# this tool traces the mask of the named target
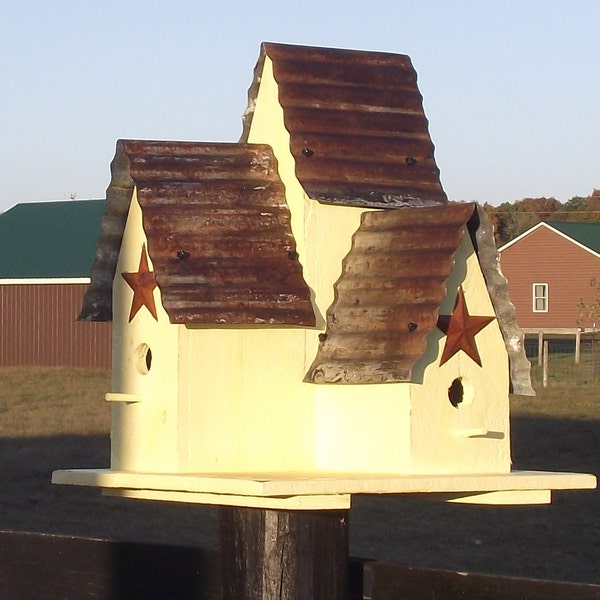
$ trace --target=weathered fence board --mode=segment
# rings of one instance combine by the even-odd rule
[[[216,600],[220,598],[220,572],[217,553],[195,548],[117,542],[50,535],[0,532],[0,597],[4,600],[78,600],[83,599],[106,600],[200,600]]]
[[[119,542],[43,534],[0,531],[0,599],[10,600],[221,600],[220,562],[218,552],[196,548]],[[348,600],[460,600],[475,598],[479,600],[600,600],[600,585],[556,582],[476,574],[467,574],[355,559],[351,559],[349,565]]]
[[[419,568],[413,568],[389,563],[369,562],[364,564],[363,577],[363,600],[443,600],[473,599],[482,600],[589,600],[600,599],[600,585],[570,583],[466,573]]]

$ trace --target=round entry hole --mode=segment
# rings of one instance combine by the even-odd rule
[[[455,378],[453,381],[448,390],[448,398],[453,407],[458,408],[472,403],[473,397],[473,389],[469,382],[462,378]]]
[[[136,350],[136,367],[138,372],[143,375],[147,374],[150,371],[152,363],[152,352],[150,348],[147,344],[143,343],[138,346]]]

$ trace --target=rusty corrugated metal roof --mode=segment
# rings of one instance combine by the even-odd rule
[[[157,142],[122,140],[117,143],[117,151],[112,166],[112,181],[107,193],[108,205],[100,239],[92,282],[85,299],[81,318],[104,320],[110,317],[110,297],[126,212],[135,185],[143,217],[143,222],[156,281],[161,291],[164,306],[172,323],[255,324],[315,325],[315,318],[310,299],[310,290],[304,281],[290,226],[290,216],[271,147],[264,145],[181,142]]]
[[[290,134],[291,151],[296,161],[296,175],[309,196],[321,202],[375,207],[435,204],[448,202],[439,178],[439,170],[434,159],[434,146],[431,140],[414,69],[409,56],[394,54],[263,43],[250,90],[248,109],[245,114],[242,141],[247,139],[265,56],[272,60],[286,127]]]
[[[361,383],[410,380],[412,367],[424,352],[427,335],[435,325],[459,244],[468,227],[475,242],[480,262],[511,360],[511,378],[516,391],[531,391],[527,361],[493,240],[492,232],[482,210],[472,204],[449,204],[442,188],[413,67],[408,56],[368,52],[263,44],[250,91],[242,141],[247,139],[265,57],[271,58],[298,179],[311,198],[327,203],[394,209],[365,213],[335,288],[335,300],[328,314],[327,331],[306,380],[316,382]],[[81,319],[110,320],[112,284],[131,195],[136,185],[157,282],[171,322],[227,324],[252,323],[315,325],[309,294],[296,255],[284,193],[271,149],[263,145],[125,141],[118,143],[90,288],[85,297]]]
[[[342,274],[335,286],[335,299],[327,314],[327,329],[316,358],[305,379],[317,383],[374,383],[410,380],[412,367],[425,351],[427,334],[436,326],[439,308],[446,294],[445,282],[453,271],[455,253],[475,212],[475,204],[450,203],[443,206],[365,212],[361,224],[354,236],[351,250],[344,260]]]

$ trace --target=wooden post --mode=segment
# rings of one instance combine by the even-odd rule
[[[539,331],[538,334],[538,366],[542,366],[543,354],[543,348],[544,340],[543,331]]]
[[[223,600],[346,600],[348,591],[348,521],[349,511],[293,511],[252,508],[220,507],[220,539],[221,573],[223,588]]]
[[[543,344],[543,388],[547,387],[548,383],[548,359],[549,347],[547,339]]]
[[[581,329],[577,327],[576,331],[575,346],[575,364],[578,365],[580,364],[581,342]]]

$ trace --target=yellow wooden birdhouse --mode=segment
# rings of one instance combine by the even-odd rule
[[[509,392],[532,393],[522,339],[499,267],[491,228],[482,210],[473,203],[449,203],[442,188],[414,71],[408,57],[388,54],[263,44],[250,90],[240,143],[118,141],[96,259],[81,318],[113,321],[113,379],[106,399],[112,404],[111,469],[56,471],[54,482],[99,486],[121,496],[271,508],[348,508],[352,494],[435,492],[451,498],[495,502],[548,502],[551,489],[595,487],[595,478],[589,475],[511,471]]]

